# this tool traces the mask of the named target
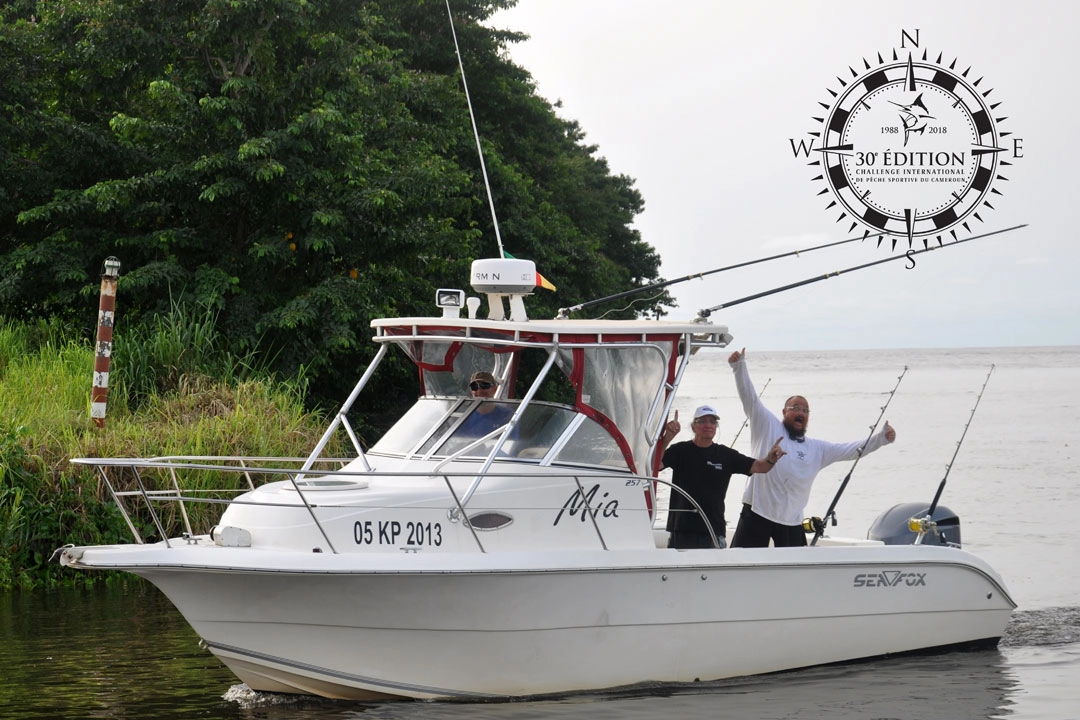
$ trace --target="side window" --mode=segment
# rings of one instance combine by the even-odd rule
[[[622,469],[628,469],[623,453],[613,438],[598,424],[590,419],[586,419],[556,458],[554,462],[581,465],[588,465]]]
[[[531,404],[521,419],[513,437],[511,454],[520,458],[539,459],[545,457],[550,449],[563,434],[576,414],[568,408],[545,404]]]

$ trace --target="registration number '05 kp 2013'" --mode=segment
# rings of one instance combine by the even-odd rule
[[[412,547],[441,546],[443,540],[441,522],[425,522],[388,520],[376,521],[368,520],[354,522],[354,540],[357,545],[382,545]]]

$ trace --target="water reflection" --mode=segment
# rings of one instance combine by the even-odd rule
[[[665,691],[581,696],[561,700],[483,704],[415,704],[388,703],[367,705],[334,703],[262,706],[259,696],[246,699],[240,717],[265,720],[331,718],[367,720],[374,718],[423,718],[427,720],[494,720],[534,718],[573,718],[585,716],[597,720],[677,718],[828,718],[832,720],[942,718],[956,720],[1011,717],[1011,696],[1018,684],[997,650],[916,658],[902,658],[715,683],[704,683]]]
[[[1017,696],[1025,695],[1009,654],[1028,652],[1054,636],[1045,637],[1047,616],[1020,612],[1014,627],[1033,641],[1028,645],[1012,630],[999,650],[908,657],[652,691],[647,689],[542,701],[501,703],[354,703],[251,692],[201,646],[194,634],[172,606],[152,587],[133,581],[127,585],[53,593],[12,594],[0,600],[0,718],[235,718],[247,720],[275,720],[404,718],[489,720],[588,717],[594,720],[715,717],[868,719],[917,718],[1013,718]],[[1065,674],[1077,671],[1078,659],[1052,645],[1042,649],[1063,661]],[[1069,633],[1077,613],[1053,615],[1054,624]]]
[[[156,589],[135,581],[125,585],[48,593],[14,593],[0,598],[0,718],[177,718],[200,717],[239,717],[237,708],[221,699],[222,691],[236,680],[221,664],[198,645],[198,639],[168,601]]]
[[[831,720],[912,720],[918,718],[946,718],[958,720],[1012,717],[1012,695],[1019,685],[998,650],[909,658],[901,658],[714,683],[703,683],[662,692],[594,695],[547,701],[481,704],[447,703],[434,704],[404,703],[360,704],[301,701],[297,703],[264,704],[273,697],[234,690],[233,695],[242,705],[239,717],[264,720],[332,718],[362,720],[420,718],[427,720],[495,720],[535,718],[574,718],[587,716],[592,720],[652,720],[658,718],[827,718]]]

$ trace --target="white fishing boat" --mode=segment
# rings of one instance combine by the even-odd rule
[[[945,510],[909,530],[926,505],[885,514],[871,541],[828,538],[804,548],[673,550],[657,527],[656,439],[696,350],[723,347],[731,340],[726,327],[703,322],[528,319],[524,300],[535,285],[535,266],[526,260],[480,260],[473,264],[474,288],[489,301],[487,317],[476,317],[480,302],[459,291],[438,291],[441,316],[374,320],[376,355],[309,458],[223,458],[79,459],[72,462],[96,466],[130,524],[135,544],[62,548],[61,562],[70,568],[123,570],[148,579],[167,595],[215,655],[253,689],[346,698],[506,698],[712,680],[935,648],[996,643],[1015,607],[1001,579],[987,563],[959,547],[959,521]],[[416,403],[373,446],[364,450],[349,420],[389,351],[402,351],[417,365],[420,393]],[[137,510],[164,538],[165,512],[187,523],[193,503],[217,502],[222,510],[211,527],[148,543],[138,533]],[[491,400],[470,398],[469,380],[479,370],[498,378],[498,395]],[[355,456],[327,458],[324,450],[335,433],[344,433]],[[209,474],[220,475],[225,494],[204,491]]]
[[[524,303],[540,279],[532,261],[502,258],[473,262],[471,287],[488,301],[486,317],[477,316],[482,300],[455,288],[435,293],[441,316],[373,320],[378,352],[309,456],[303,458],[177,457],[72,460],[96,468],[135,537],[134,544],[60,548],[61,564],[80,570],[121,570],[147,578],[167,595],[215,655],[253,689],[343,698],[511,698],[714,680],[915,651],[997,643],[1016,605],[989,564],[961,549],[959,518],[937,504],[945,480],[931,505],[895,505],[874,523],[867,539],[822,538],[820,522],[810,547],[722,549],[669,550],[665,531],[658,530],[658,485],[682,492],[657,478],[659,435],[689,363],[700,348],[723,348],[732,340],[726,328],[708,321],[711,312],[763,294],[702,311],[694,322],[634,320],[529,319]],[[365,449],[350,419],[387,355],[400,350],[417,366],[419,399],[375,444]],[[498,390],[494,398],[473,398],[468,385],[476,372],[489,373]],[[353,451],[349,457],[328,457],[335,434]],[[501,256],[503,248],[481,152],[480,161]],[[146,543],[138,528],[149,525],[160,540]],[[169,518],[186,529],[169,538]]]

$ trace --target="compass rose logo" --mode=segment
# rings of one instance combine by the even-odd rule
[[[993,196],[1004,195],[998,188],[1008,180],[1005,170],[1023,155],[1023,140],[1000,128],[1007,118],[998,115],[1001,103],[990,99],[993,91],[970,68],[958,69],[958,59],[948,61],[943,53],[934,57],[919,47],[919,31],[902,31],[900,46],[885,57],[878,53],[875,63],[863,58],[861,72],[851,68],[836,79],[839,85],[828,89],[832,101],[820,103],[828,112],[813,118],[816,127],[803,139],[788,138],[796,159],[806,159],[816,172],[811,180],[824,186],[818,194],[831,196],[827,207],[850,232],[862,227],[865,237],[890,238],[892,249],[905,238],[909,250],[918,239],[925,249],[934,240],[939,246],[945,237],[971,232],[972,221],[984,222],[983,215],[994,208]]]

